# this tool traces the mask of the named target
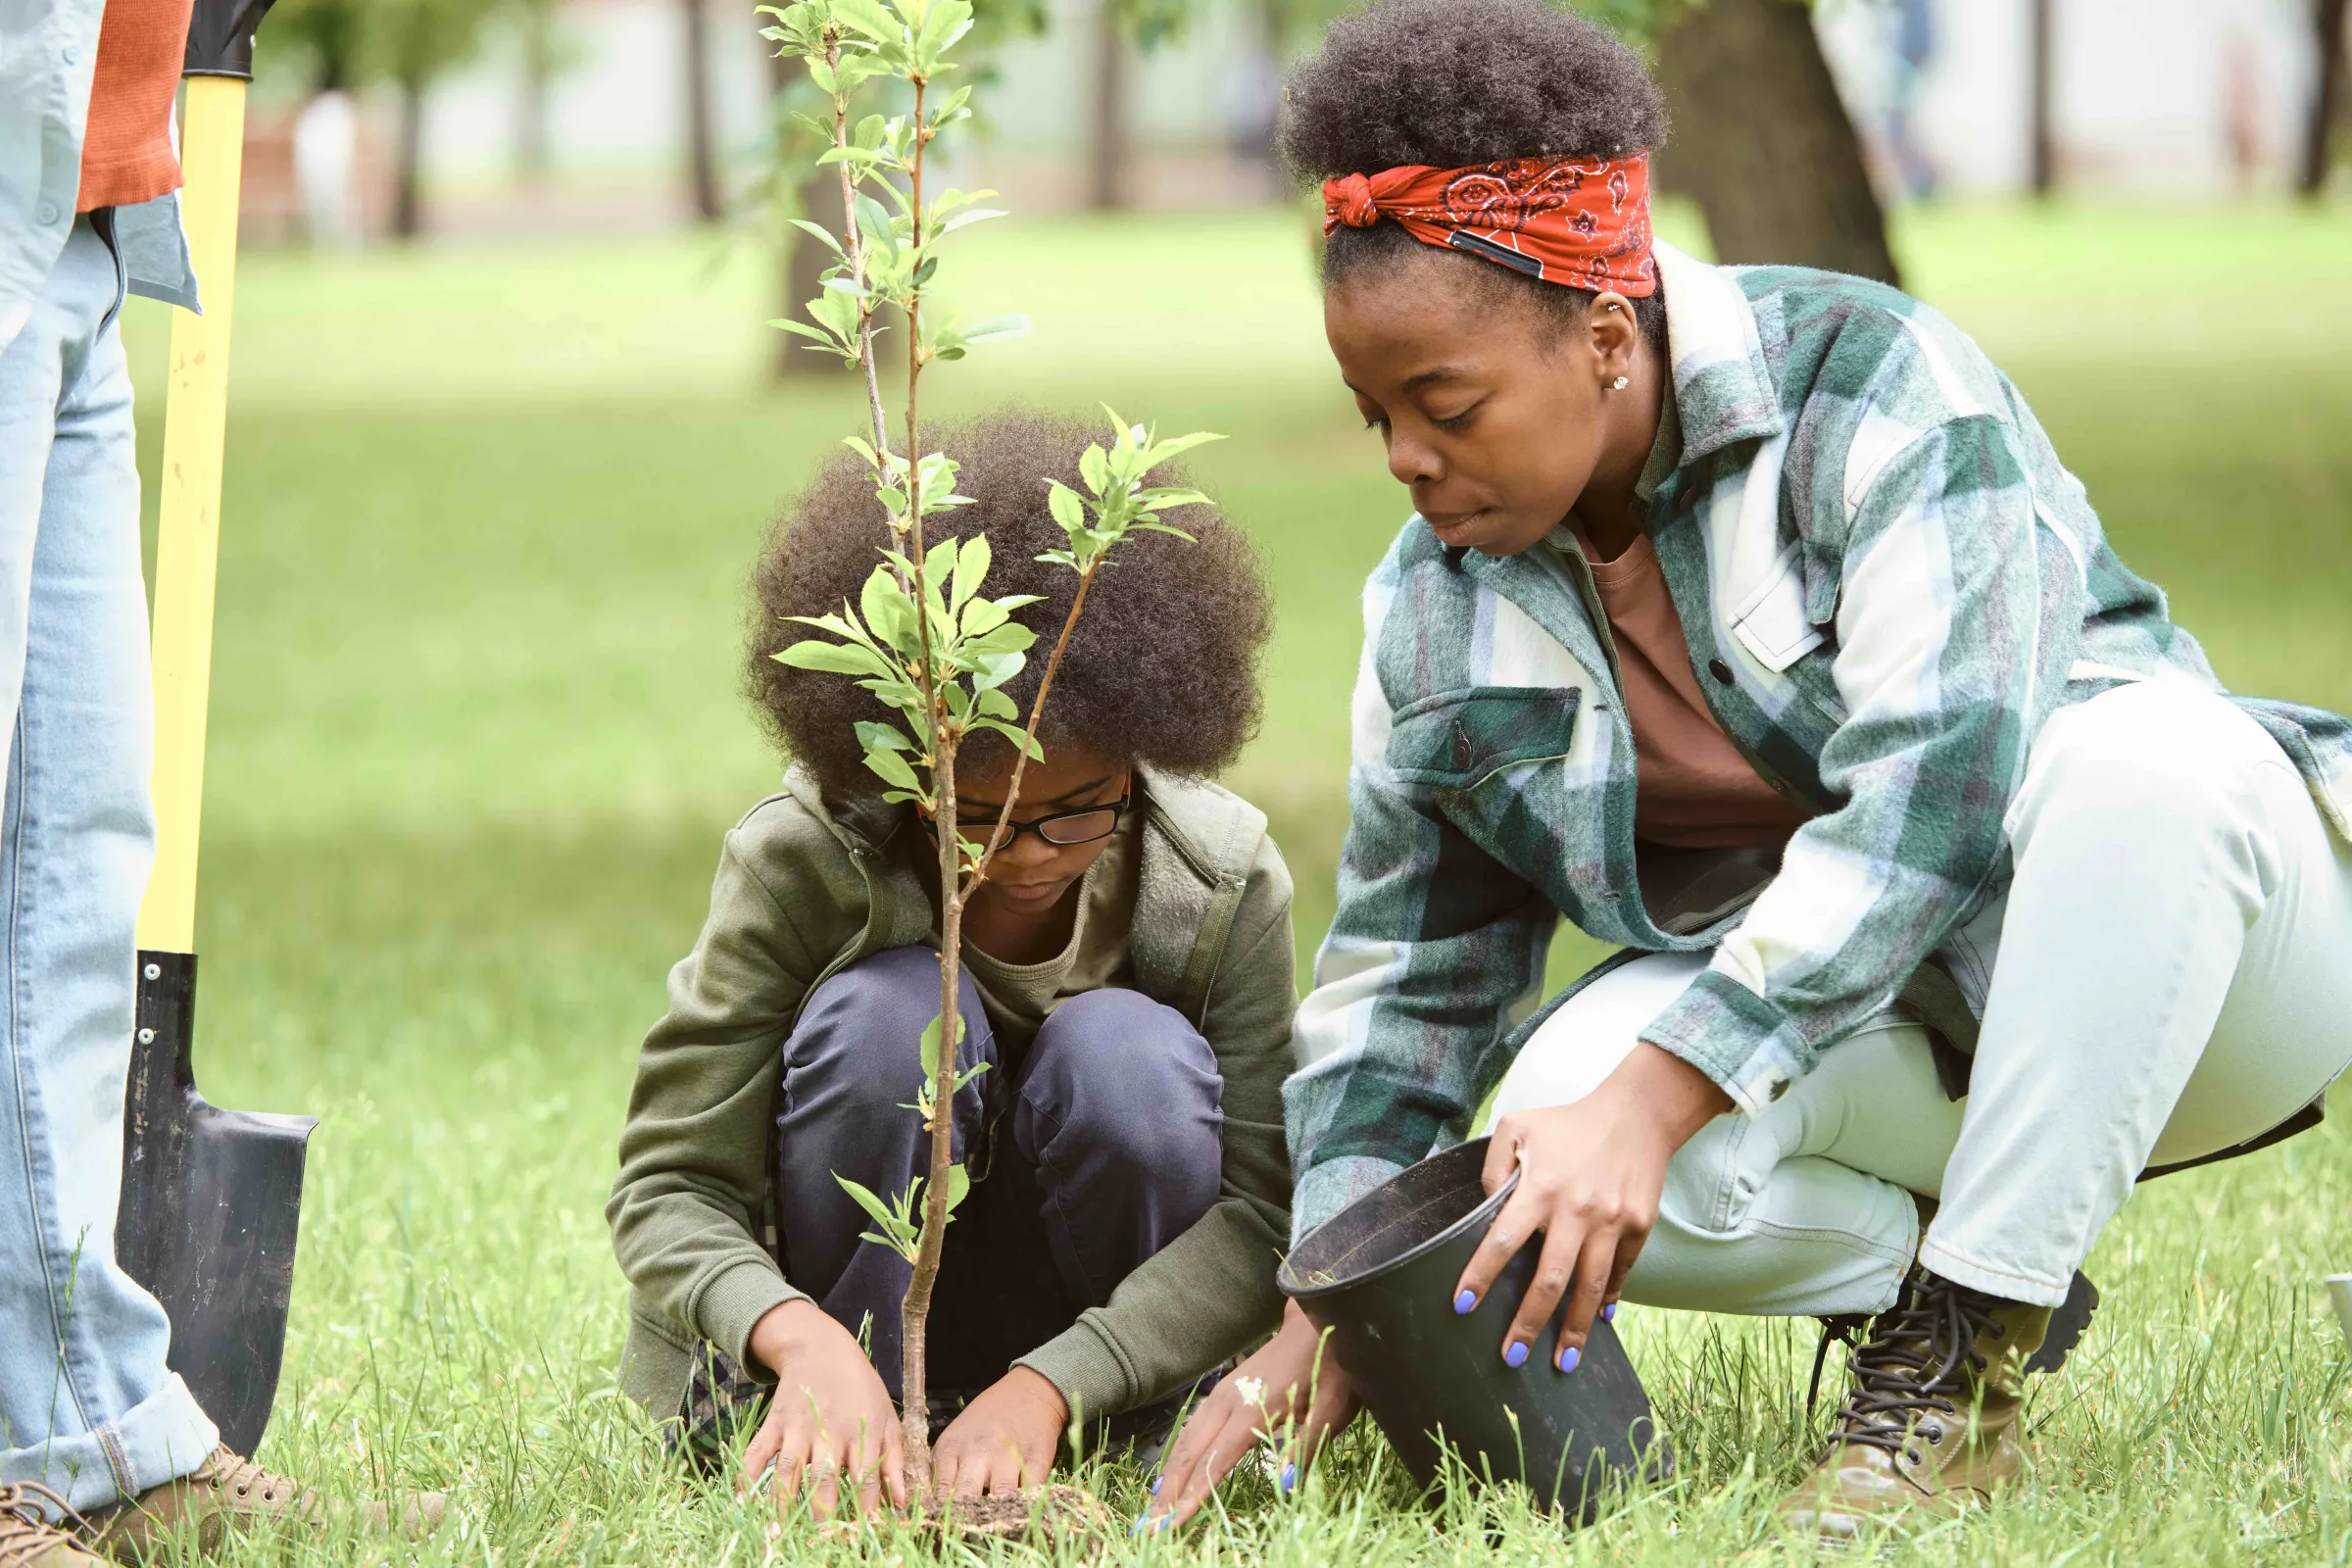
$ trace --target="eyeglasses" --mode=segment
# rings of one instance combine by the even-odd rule
[[[1023,832],[1033,832],[1048,845],[1066,847],[1099,841],[1114,833],[1122,816],[1131,807],[1131,792],[1126,792],[1116,803],[1055,813],[1029,820],[1007,822],[1003,848],[1009,848]],[[983,843],[996,824],[993,816],[976,820],[959,817],[958,826],[966,836]]]

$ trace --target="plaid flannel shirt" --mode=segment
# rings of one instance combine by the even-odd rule
[[[1557,917],[1604,941],[1645,951],[1716,950],[1710,967],[1644,1031],[1755,1114],[1894,999],[1926,958],[2007,886],[2005,816],[2037,730],[2052,711],[2126,680],[2171,677],[2217,685],[2201,649],[2107,546],[2098,517],[2015,388],[1941,314],[1887,287],[1799,269],[1716,269],[1659,245],[1682,457],[1652,496],[1648,529],[1714,716],[1766,780],[1820,813],[1793,835],[1777,875],[1752,905],[1701,930],[1669,935],[1644,907],[1635,870],[1636,759],[1603,615],[1571,534],[1507,560],[1447,548],[1413,516],[1367,585],[1339,907],[1294,1031],[1299,1067],[1284,1089],[1296,1182],[1295,1236],[1436,1149],[1456,1141],[1542,1015],[1528,1016]],[[2296,761],[2337,833],[2352,838],[2352,724],[2317,710],[2240,699]]]

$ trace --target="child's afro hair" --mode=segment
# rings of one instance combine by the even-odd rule
[[[1634,52],[1605,29],[1581,16],[1533,0],[1383,0],[1331,25],[1320,50],[1294,69],[1287,81],[1280,137],[1283,157],[1301,183],[1411,165],[1449,169],[1532,157],[1615,157],[1662,145],[1668,129],[1662,95]],[[1416,242],[1394,222],[1335,231],[1323,255],[1327,285],[1386,262],[1444,255]],[[1446,259],[1570,324],[1583,317],[1592,296],[1459,256]],[[1663,311],[1655,296],[1633,303],[1645,330],[1662,339]]]
[[[1133,532],[1098,573],[1048,703],[1040,738],[1049,755],[1059,745],[1190,776],[1211,776],[1229,765],[1255,731],[1261,708],[1256,666],[1273,623],[1270,598],[1250,542],[1211,508],[1195,504],[1163,514],[1196,542],[1150,531]],[[771,655],[817,632],[784,617],[824,614],[856,602],[888,538],[869,468],[846,450],[825,465],[775,521],[755,569],[746,665],[748,692],[780,749],[812,771],[829,800],[853,800],[883,788],[864,764],[853,723],[896,717],[849,677],[783,666]],[[1072,570],[1034,559],[1068,543],[1047,509],[1048,477],[1082,491],[1078,460],[1089,445],[1107,445],[1108,431],[1059,417],[1005,411],[924,433],[924,445],[958,462],[957,491],[974,503],[926,518],[926,543],[986,533],[993,550],[988,595],[1036,594],[1043,600],[1017,613],[1040,637],[1023,671],[1004,688],[1026,715],[1078,585]],[[991,733],[968,735],[959,756],[968,766],[994,772],[1011,761],[1011,745]],[[1157,486],[1187,483],[1172,465],[1151,476]]]

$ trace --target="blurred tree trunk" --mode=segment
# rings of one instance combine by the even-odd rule
[[[1114,211],[1125,205],[1124,177],[1126,159],[1125,113],[1126,85],[1126,41],[1117,0],[1098,0],[1096,20],[1088,206],[1097,211]]]
[[[516,128],[516,174],[523,184],[534,187],[545,185],[549,171],[548,105],[550,86],[555,71],[555,26],[549,3],[525,4],[521,26],[521,73]]]
[[[2318,74],[2310,107],[2297,188],[2308,198],[2316,199],[2323,193],[2330,170],[2332,132],[2345,87],[2346,0],[2314,0]]]
[[[1865,167],[1860,143],[1837,89],[1805,5],[1788,0],[1713,0],[1670,24],[1657,38],[1657,75],[1668,99],[1675,134],[1660,158],[1660,183],[1695,199],[1707,219],[1719,261],[1729,264],[1782,263],[1839,270],[1900,285],[1881,207]]]
[[[422,229],[421,183],[421,129],[428,81],[412,75],[399,81],[399,107],[395,150],[395,199],[392,226],[394,236],[403,241],[416,238]]]
[[[780,239],[778,317],[797,318],[821,289],[820,275],[833,262],[832,252],[802,230],[788,229]],[[799,216],[838,231],[843,217],[837,167],[813,168],[800,183],[795,200]],[[802,350],[803,339],[776,330],[771,372],[776,379],[803,378],[838,372],[840,362],[830,356]],[[798,62],[788,56],[770,56],[768,64],[779,169],[783,166],[790,133],[781,107],[783,96],[799,79]]]
[[[2055,0],[2031,0],[2030,74],[2030,188],[2038,197],[2050,196],[2056,185],[2055,116]]]
[[[684,74],[689,186],[694,213],[701,221],[714,221],[721,214],[714,161],[708,16],[705,0],[681,0],[684,20]]]

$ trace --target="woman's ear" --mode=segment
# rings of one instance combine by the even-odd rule
[[[1597,294],[1587,315],[1586,326],[1599,381],[1606,387],[1631,374],[1637,363],[1640,331],[1632,303],[1614,291]]]

